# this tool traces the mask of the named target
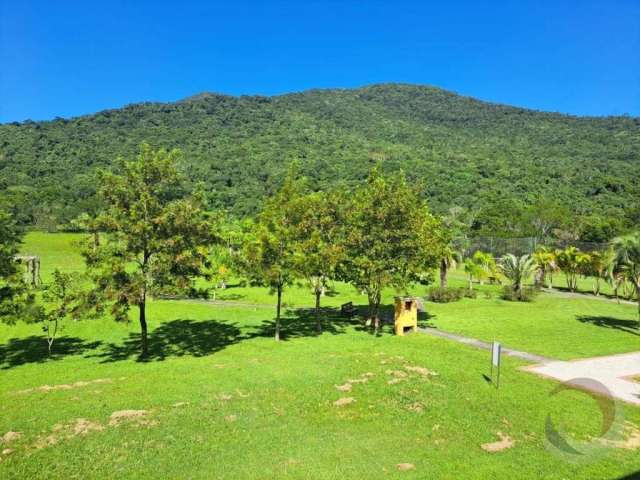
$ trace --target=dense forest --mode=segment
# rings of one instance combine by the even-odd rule
[[[134,157],[141,143],[183,151],[182,168],[191,182],[204,184],[209,208],[225,210],[238,217],[257,213],[265,199],[281,185],[285,171],[294,160],[317,190],[360,184],[374,165],[387,173],[403,170],[420,188],[435,213],[464,212],[464,219],[478,234],[525,236],[538,224],[532,217],[547,216],[547,225],[565,229],[584,240],[601,241],[640,222],[640,117],[578,117],[530,110],[484,102],[432,87],[397,84],[383,84],[355,89],[313,90],[273,97],[253,96],[237,97],[204,93],[173,103],[142,103],[75,118],[38,122],[29,121],[0,125],[0,201],[26,226],[49,229],[63,228],[80,213],[96,209],[96,171],[112,166],[117,156]]]

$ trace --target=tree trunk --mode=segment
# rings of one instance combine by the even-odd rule
[[[443,290],[447,288],[447,279],[448,267],[446,259],[442,259],[440,263],[440,286]]]
[[[379,313],[379,307],[381,295],[378,291],[373,292],[368,295],[369,309],[369,317],[375,332],[377,333],[379,329],[380,325]]]
[[[473,289],[473,277],[470,275],[469,274],[468,283],[469,291],[472,291]]]
[[[322,289],[316,289],[315,292],[315,307],[316,327],[317,333],[320,334],[322,333],[322,325],[320,315],[320,298],[322,294]]]
[[[148,353],[148,334],[146,318],[146,295],[144,295],[142,300],[139,305],[139,319],[141,330],[142,350],[141,357],[147,357]]]
[[[282,289],[282,285],[277,285],[277,309],[276,313],[275,332],[275,340],[278,341],[280,340],[280,323],[281,311]]]

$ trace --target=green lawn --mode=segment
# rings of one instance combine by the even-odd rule
[[[270,336],[274,308],[213,305],[186,301],[155,301],[150,304],[151,356],[148,362],[137,362],[138,324],[118,324],[106,319],[68,324],[52,358],[47,358],[44,340],[36,325],[0,326],[0,434],[17,430],[24,435],[3,447],[15,450],[0,460],[0,478],[312,478],[316,479],[407,478],[615,479],[640,470],[639,450],[612,448],[604,458],[581,465],[568,464],[544,447],[546,416],[577,439],[600,435],[601,413],[592,398],[575,391],[549,396],[556,383],[519,370],[522,361],[505,357],[499,391],[486,382],[488,352],[425,335],[392,336],[387,329],[379,338],[330,312],[325,333],[315,337],[313,319],[302,309],[287,310],[283,342],[275,343]],[[632,332],[578,321],[576,315],[600,315],[619,319],[633,318],[633,307],[592,300],[570,300],[544,295],[531,304],[515,304],[481,296],[450,305],[427,304],[432,325],[491,340],[496,333],[505,344],[563,358],[564,350],[572,357],[632,350],[640,338]],[[77,269],[82,263],[68,244],[69,236],[30,234],[25,248],[42,256],[45,274],[57,266]],[[273,303],[273,298],[259,289],[229,288],[225,293],[243,295],[237,301],[247,303]],[[337,284],[338,295],[325,297],[326,305],[337,305],[346,299],[363,302],[351,287]],[[486,453],[480,445],[498,440],[498,432],[509,436],[516,444],[500,453]],[[303,287],[287,292],[290,305],[310,305],[313,299]],[[109,421],[114,411],[147,410],[143,417]],[[630,426],[640,426],[640,408],[622,407]],[[438,373],[426,378],[410,368],[419,366]],[[395,465],[410,462],[416,468],[402,473]],[[344,393],[335,388],[351,379],[352,390]],[[335,407],[336,400],[351,397],[354,403]],[[50,390],[36,388],[46,385],[69,385]],[[498,293],[495,287],[483,286],[484,291]],[[387,304],[395,292],[385,292]]]

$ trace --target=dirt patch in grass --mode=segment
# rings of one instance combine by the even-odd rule
[[[618,441],[606,440],[602,440],[603,443],[607,445],[612,447],[617,448],[628,450],[635,450],[640,449],[640,429],[634,424],[630,422],[625,422],[624,429],[624,439]]]
[[[109,422],[109,426],[117,426],[123,423],[133,421],[139,424],[144,423],[145,425],[148,421],[144,418],[148,415],[148,410],[123,410],[114,412],[110,415]]]
[[[396,468],[400,471],[407,471],[415,469],[415,465],[410,463],[400,463],[396,465]]]
[[[22,436],[22,432],[8,431],[1,438],[2,443],[9,443],[14,441],[18,439]]]
[[[45,385],[28,389],[22,390],[15,392],[15,394],[25,394],[37,392],[47,392],[63,390],[70,390],[84,387],[97,384],[104,384],[113,383],[113,379],[106,378],[104,379],[98,379],[87,381],[78,381],[71,384]]]
[[[497,453],[511,448],[515,445],[515,441],[509,436],[504,434],[501,432],[497,432],[497,436],[501,439],[499,441],[482,444],[481,447],[483,450],[489,453]]]
[[[334,402],[334,406],[340,407],[351,404],[357,401],[352,397],[344,397],[339,399]]]
[[[105,429],[104,425],[98,422],[91,421],[83,418],[80,418],[68,423],[57,424],[52,427],[52,433],[38,437],[34,445],[35,448],[40,449],[55,445],[61,441],[82,435],[86,435],[92,432],[101,431]]]
[[[345,392],[349,392],[351,391],[353,386],[352,384],[347,382],[346,384],[336,386],[336,388],[338,391]]]
[[[409,365],[405,365],[404,368],[408,371],[414,373],[416,373],[426,378],[432,376],[438,376],[437,372],[432,371],[424,367],[418,366]]]

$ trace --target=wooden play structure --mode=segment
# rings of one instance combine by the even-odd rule
[[[395,297],[395,311],[394,322],[396,335],[403,336],[405,328],[411,328],[413,332],[417,332],[418,303],[416,298],[409,297]]]
[[[25,265],[24,276],[24,282],[33,287],[38,287],[42,282],[40,274],[40,257],[36,256],[14,256],[16,262],[20,264]]]

